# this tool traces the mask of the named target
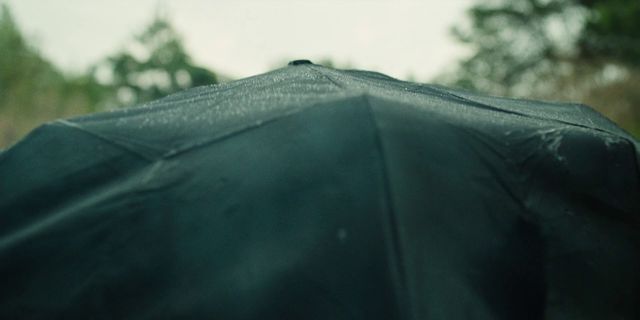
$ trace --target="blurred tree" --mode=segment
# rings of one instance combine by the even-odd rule
[[[503,95],[528,94],[531,90],[531,84],[537,76],[556,69],[559,62],[570,60],[575,54],[576,42],[582,30],[585,13],[573,0],[491,0],[474,6],[468,10],[470,24],[453,27],[453,34],[460,41],[471,47],[473,54],[461,62],[458,69],[447,79],[461,87]]]
[[[474,6],[468,12],[470,20],[467,25],[456,26],[453,30],[454,36],[472,49],[472,54],[461,62],[455,71],[439,77],[436,81],[472,90],[507,96],[524,97],[552,100],[575,100],[591,105],[615,121],[635,135],[640,135],[640,51],[640,2],[636,0],[488,0]]]
[[[183,47],[182,41],[167,19],[158,14],[151,23],[127,48],[91,68],[88,73],[72,75],[63,73],[43,57],[36,48],[29,43],[22,34],[7,5],[1,5],[0,10],[0,148],[6,147],[41,123],[55,119],[149,101],[189,87],[216,83],[217,79],[214,73],[202,67],[194,65]]]
[[[584,31],[579,39],[580,51],[583,56],[591,58],[603,57],[613,59],[636,66],[640,65],[640,1],[635,0],[581,0],[580,3],[587,8],[590,12],[587,18]]]
[[[185,50],[181,38],[174,29],[167,18],[157,15],[151,23],[141,34],[138,34],[126,49],[112,56],[102,63],[95,66],[92,74],[104,84],[112,87],[116,94],[116,99],[115,103],[119,106],[131,105],[153,100],[190,87],[213,84],[217,83],[217,78],[214,73],[202,67],[194,65]]]
[[[9,145],[30,130],[43,122],[62,117],[66,117],[96,110],[106,93],[98,84],[89,77],[83,76],[70,76],[64,75],[45,59],[39,53],[24,37],[18,27],[7,5],[1,5],[0,10],[0,148]]]
[[[581,0],[581,4],[590,10],[586,22],[584,31],[579,41],[579,51],[585,63],[589,63],[601,66],[598,80],[587,93],[584,100],[588,103],[600,108],[603,112],[620,123],[636,136],[640,138],[640,1],[628,0]]]

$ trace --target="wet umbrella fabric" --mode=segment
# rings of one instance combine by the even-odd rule
[[[636,319],[640,318],[640,195],[638,142],[588,107],[488,97],[394,80],[379,73],[335,70],[304,62],[268,73],[226,84],[189,90],[143,106],[48,123],[0,155],[0,318],[98,318],[327,319]]]

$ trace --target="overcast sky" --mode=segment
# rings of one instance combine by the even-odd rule
[[[236,78],[244,77],[264,72],[290,58],[303,58],[318,60],[327,57],[340,64],[349,64],[355,67],[383,72],[396,77],[405,78],[410,74],[419,80],[427,81],[464,54],[464,50],[449,36],[449,27],[464,20],[464,10],[471,4],[472,0],[424,1],[378,0],[237,0],[232,1],[212,0],[160,0],[179,32],[183,35],[187,49],[197,63]],[[89,65],[122,48],[133,35],[140,32],[152,19],[159,0],[0,0],[8,3],[22,29],[50,59],[66,70],[82,71]]]

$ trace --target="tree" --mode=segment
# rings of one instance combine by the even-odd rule
[[[37,48],[24,37],[7,6],[3,4],[0,8],[0,148],[6,147],[35,127],[46,121],[107,109],[117,106],[130,105],[152,100],[189,87],[217,83],[216,75],[207,69],[194,65],[183,47],[181,39],[167,19],[158,15],[143,33],[135,37],[129,47],[91,68],[88,73],[68,74],[61,71],[40,54]]]
[[[469,11],[469,25],[454,27],[454,36],[472,49],[472,54],[460,62],[454,72],[441,76],[437,81],[467,89],[500,95],[543,99],[580,101],[593,106],[636,135],[640,135],[640,22],[640,2],[632,0],[493,0],[474,5]]]
[[[102,82],[111,87],[116,93],[116,105],[123,106],[137,104],[159,98],[190,87],[217,83],[217,78],[215,74],[205,68],[193,64],[182,43],[182,39],[177,33],[167,18],[157,15],[152,22],[142,33],[135,37],[131,44],[124,50],[110,57],[103,63],[95,67],[93,73],[96,78],[104,78]]]
[[[538,0],[494,0],[473,6],[468,12],[471,23],[467,26],[455,26],[453,32],[455,37],[473,49],[473,54],[461,62],[459,68],[450,80],[461,87],[503,95],[517,94],[520,85],[527,82],[536,75],[555,68],[555,63],[573,55],[574,42],[578,36],[581,12],[577,11],[571,0],[542,1]]]
[[[586,21],[584,32],[579,40],[580,52],[583,55],[591,58],[598,57],[603,57],[617,60],[620,62],[636,66],[640,66],[640,1],[626,0],[583,0],[579,2],[591,12]]]
[[[28,42],[22,34],[7,5],[1,5],[0,11],[0,148],[7,146],[41,123],[57,118],[66,117],[94,111],[98,108],[106,93],[101,86],[87,76],[75,76],[65,75],[38,53],[37,49]]]

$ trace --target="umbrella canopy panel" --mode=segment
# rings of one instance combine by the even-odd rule
[[[0,297],[0,317],[7,318],[169,318],[182,317],[234,319],[595,319],[610,318],[633,319],[640,317],[640,181],[637,141],[587,107],[488,97],[437,87],[401,82],[373,72],[336,70],[310,64],[298,64],[259,76],[217,86],[197,88],[140,107],[58,121],[40,127],[14,147],[0,154],[0,273],[4,278]]]

